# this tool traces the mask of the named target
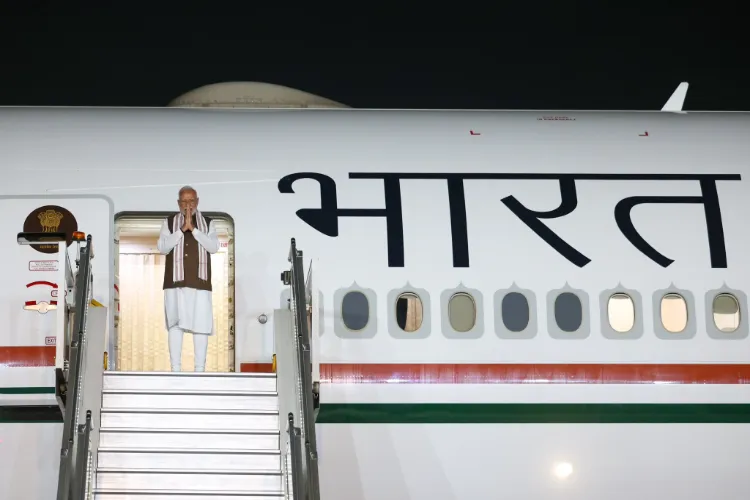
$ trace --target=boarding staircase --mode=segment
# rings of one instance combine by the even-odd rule
[[[138,498],[142,500],[251,498],[284,499],[279,433],[278,398],[275,374],[246,375],[202,373],[115,372],[105,372],[96,479],[96,499],[119,500]]]
[[[90,234],[76,260],[77,273],[67,272],[71,298],[58,341],[57,376],[57,398],[64,417],[57,500],[201,500],[278,499],[319,500],[317,452],[314,423],[318,403],[317,384],[313,379],[311,340],[307,315],[310,291],[306,286],[301,252],[292,238],[289,259],[291,267],[282,273],[282,281],[291,288],[288,308],[274,310],[275,374],[136,372],[106,371],[103,338],[104,321],[91,329],[91,278],[92,240]],[[49,235],[24,233],[18,235],[21,245],[51,240]]]

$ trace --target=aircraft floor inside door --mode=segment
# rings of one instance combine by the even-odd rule
[[[99,196],[1,196],[0,201],[0,231],[4,248],[3,270],[4,286],[0,287],[0,299],[4,305],[0,335],[0,482],[4,498],[32,499],[53,498],[56,490],[56,482],[49,479],[57,477],[62,427],[62,420],[55,396],[55,369],[57,322],[64,312],[65,284],[60,282],[57,247],[50,245],[18,245],[17,234],[23,232],[64,232],[68,237],[70,266],[76,267],[77,245],[72,242],[73,232],[79,231],[92,236],[94,258],[92,262],[93,288],[92,298],[103,304],[111,304],[110,285],[114,270],[112,257],[113,235],[113,207],[109,199]]]

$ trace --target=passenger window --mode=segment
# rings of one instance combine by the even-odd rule
[[[448,305],[448,312],[450,325],[456,332],[468,332],[476,325],[476,306],[473,297],[467,293],[461,292],[453,295],[450,299]]]
[[[630,296],[624,293],[616,293],[608,299],[608,318],[610,326],[615,332],[622,333],[627,333],[635,326],[635,306]]]
[[[501,303],[501,317],[504,324],[507,329],[512,332],[520,332],[526,329],[529,324],[530,318],[530,312],[528,300],[523,294],[516,292],[511,292],[504,296]]]
[[[555,319],[559,328],[564,331],[569,332],[577,331],[581,327],[583,320],[583,311],[581,302],[578,296],[569,292],[563,292],[556,298],[554,307]]]
[[[341,312],[344,325],[350,330],[357,331],[364,329],[369,322],[369,302],[367,298],[362,292],[357,291],[347,292],[342,301]]]
[[[681,295],[674,293],[669,293],[664,296],[661,301],[661,318],[662,324],[666,331],[672,333],[680,333],[686,329],[688,322],[688,317],[687,304],[685,300]]]
[[[732,294],[722,293],[715,297],[713,303],[713,317],[716,328],[725,333],[731,333],[737,330],[740,324],[740,308],[737,300]]]
[[[396,299],[396,318],[398,326],[405,332],[415,332],[422,326],[423,316],[423,305],[421,300],[417,294],[408,292],[410,293],[403,293]]]

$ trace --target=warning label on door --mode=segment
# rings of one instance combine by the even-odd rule
[[[29,262],[29,271],[58,271],[58,260],[34,260]]]
[[[49,346],[53,346],[56,345],[56,337],[48,336],[50,337],[45,337],[45,345]]]

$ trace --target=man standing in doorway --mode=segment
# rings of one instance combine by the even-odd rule
[[[187,185],[179,190],[178,201],[179,211],[176,215],[168,217],[163,223],[157,247],[161,254],[167,255],[163,283],[166,326],[168,330],[168,341],[172,371],[181,371],[181,361],[183,333],[187,331],[193,334],[195,357],[195,372],[205,371],[208,337],[213,335],[213,322],[210,254],[216,253],[220,247],[214,223],[198,211],[198,198],[196,190]]]

